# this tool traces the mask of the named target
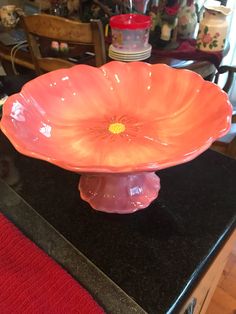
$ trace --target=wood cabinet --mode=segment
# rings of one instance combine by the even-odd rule
[[[210,266],[205,274],[199,282],[197,286],[180,311],[180,314],[202,314],[206,313],[208,307],[215,290],[219,281],[223,271],[226,263],[233,248],[236,243],[236,231],[235,229],[229,238]]]

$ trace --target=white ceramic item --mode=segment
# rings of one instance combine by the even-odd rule
[[[205,11],[204,16],[200,23],[199,30],[197,38],[197,42],[196,44],[198,49],[203,51],[214,52],[220,51],[224,50],[227,34],[228,26],[227,16],[231,13],[231,9],[222,5],[218,6],[213,6],[205,5]]]

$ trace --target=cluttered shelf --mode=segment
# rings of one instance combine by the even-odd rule
[[[219,34],[212,44],[208,33],[208,43],[203,42],[203,37],[199,37],[194,39],[197,22],[196,18],[188,23],[192,24],[187,27],[187,28],[178,24],[174,29],[170,29],[167,37],[162,34],[163,30],[157,22],[157,18],[160,14],[164,19],[165,14],[173,16],[180,23],[184,18],[180,15],[184,12],[186,16],[185,7],[174,6],[169,7],[167,3],[161,15],[160,12],[153,16],[155,10],[151,6],[149,13],[150,16],[138,14],[123,14],[121,22],[129,26],[131,19],[134,24],[130,30],[123,29],[123,25],[119,30],[119,20],[120,15],[114,15],[103,8],[99,7],[99,12],[105,12],[106,20],[102,19],[102,15],[90,15],[95,13],[88,11],[92,8],[83,7],[83,13],[80,19],[77,15],[76,19],[82,21],[87,21],[85,12],[90,12],[87,15],[93,18],[100,18],[104,25],[106,34],[105,41],[106,53],[109,60],[131,61],[140,60],[151,63],[165,63],[177,68],[187,68],[197,72],[205,78],[211,78],[216,69],[220,64],[222,60],[229,50],[229,43],[225,44],[221,47],[217,46],[221,40],[225,40]],[[0,32],[0,58],[7,74],[13,74],[12,68],[20,66],[27,69],[34,70],[35,66],[28,48],[27,49],[26,29],[21,29],[22,23],[17,25],[15,20],[14,28],[1,27]],[[76,63],[85,63],[93,65],[94,50],[88,50],[88,46],[80,50],[70,49],[64,49],[63,53],[57,51],[49,40],[42,45],[50,56],[71,60]],[[72,10],[69,15],[68,10],[57,12],[48,9],[49,13],[65,16],[73,20],[75,19]],[[188,5],[188,10],[195,10],[192,1]],[[107,34],[106,26],[109,22],[111,29]],[[14,10],[14,6],[6,6],[7,10]],[[143,12],[148,9],[146,8],[138,8]],[[169,25],[167,15],[165,25]],[[140,25],[145,28],[135,30],[136,27],[141,27]],[[124,12],[124,8],[119,8],[120,12]],[[128,20],[124,22],[124,15]],[[159,4],[158,11],[162,10]],[[150,36],[147,35],[150,27]],[[174,33],[178,30],[179,36]],[[216,12],[223,16],[222,12]],[[137,17],[137,26],[135,21]],[[200,50],[201,44],[204,43]],[[75,52],[71,55],[72,50]]]
[[[197,59],[199,60],[191,60],[191,56],[193,56],[193,48],[188,50],[186,58],[186,53],[182,49],[174,52],[167,52],[163,51],[161,52],[157,49],[153,49],[151,57],[145,61],[152,63],[165,63],[171,66],[178,68],[186,68],[197,72],[205,78],[209,76],[213,73],[215,73],[216,66],[218,65],[221,59],[220,54],[212,54],[208,56],[208,60],[204,60],[204,55],[203,57],[201,53]],[[14,45],[1,42],[1,35],[0,37],[0,55],[1,61],[5,70],[8,75],[13,74],[12,65],[12,61],[16,66],[20,66],[26,69],[34,70],[34,65],[30,53],[26,47],[21,48],[19,47],[13,55],[12,53]],[[87,63],[91,59],[91,55],[87,55],[87,56],[83,54],[82,58],[77,60],[78,63]],[[85,47],[83,53],[86,53],[87,47]],[[6,29],[2,30],[2,32],[6,33]],[[12,30],[7,30],[8,33],[12,32]],[[16,41],[15,45],[17,45],[17,37]],[[74,57],[73,59],[75,62],[76,60]]]

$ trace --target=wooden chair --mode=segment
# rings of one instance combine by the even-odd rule
[[[94,66],[100,66],[106,63],[106,58],[105,43],[102,22],[99,20],[93,20],[89,23],[83,23],[56,16],[45,14],[37,14],[29,16],[22,16],[22,23],[26,33],[30,51],[37,75],[60,68],[68,68],[75,64],[68,59],[78,57],[78,63],[86,63],[85,52],[90,52],[89,58],[91,59],[92,52],[93,52]],[[56,52],[51,49],[51,41],[55,41],[59,43],[67,43],[70,50],[65,53]],[[83,57],[79,55],[83,53]],[[49,57],[48,52],[50,52]]]
[[[213,143],[212,148],[213,149],[226,154],[228,155],[236,158],[236,107],[236,103],[234,104],[231,99],[231,102],[234,108],[233,111],[231,128],[227,135],[219,139],[215,142]],[[215,76],[214,82],[217,84],[219,80],[220,75],[225,74],[227,74],[226,82],[225,83],[223,88],[222,88],[225,92],[229,93],[229,92],[233,85],[234,79],[234,75],[236,72],[236,67],[234,66],[229,66],[223,65],[225,66],[220,66]]]

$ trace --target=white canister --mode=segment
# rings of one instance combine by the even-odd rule
[[[219,6],[211,6],[205,5],[205,11],[204,16],[200,23],[199,28],[196,45],[197,49],[204,51],[213,52],[221,51],[224,49],[227,35],[228,25],[227,16],[230,14],[231,10],[230,8],[221,5]]]

